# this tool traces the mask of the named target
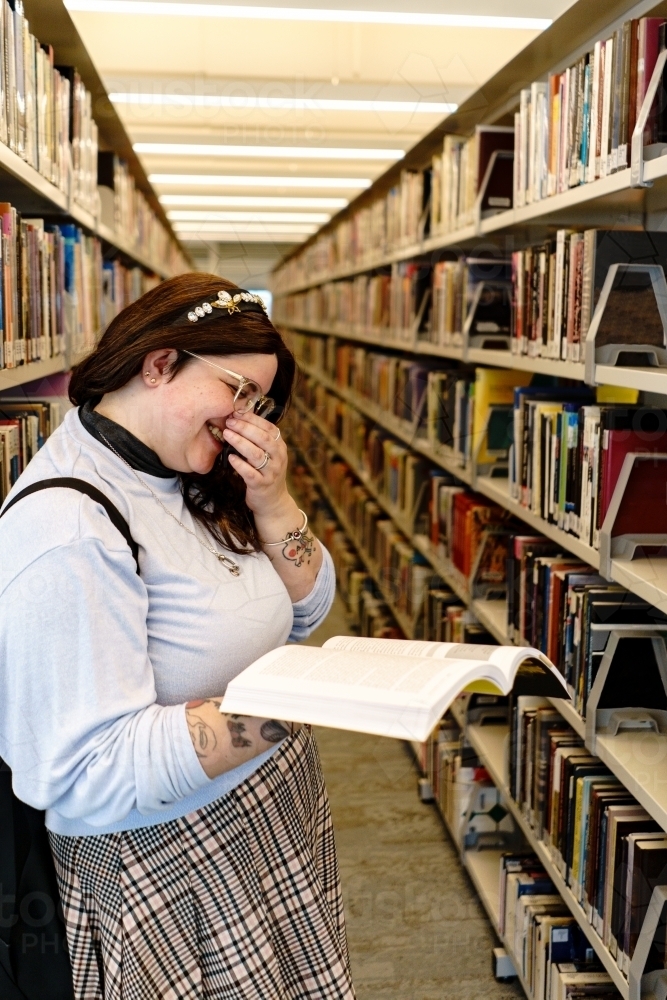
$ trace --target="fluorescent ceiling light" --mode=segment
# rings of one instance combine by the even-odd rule
[[[164,194],[159,198],[163,206],[191,206],[253,208],[292,208],[315,209],[342,209],[348,204],[347,198],[323,197],[303,197],[212,195],[180,194]]]
[[[173,2],[157,2],[153,0],[65,0],[65,6],[71,11],[102,13],[108,14],[194,17],[294,21],[384,24],[444,27],[543,30],[550,26],[553,20],[546,18],[434,13],[306,8],[250,6]]]
[[[270,212],[200,211],[185,211],[175,210],[168,213],[169,221],[210,222],[277,222],[322,224],[328,222],[330,218],[330,213],[299,212]]]
[[[203,233],[184,231],[178,234],[180,241],[186,244],[196,243],[208,245],[215,242],[229,244],[263,243],[272,245],[281,244],[291,245],[302,243],[312,234],[308,233],[304,234],[297,233],[281,234],[251,233],[244,231],[236,231],[232,234],[226,233]]]
[[[133,147],[135,152],[150,155],[229,157],[248,157],[306,159],[348,159],[389,161],[401,159],[405,155],[403,150],[370,148],[269,146],[257,145],[244,146],[205,144],[165,143],[137,142]]]
[[[114,104],[192,107],[208,107],[279,110],[347,111],[445,114],[457,111],[458,104],[443,102],[335,99],[237,96],[225,95],[192,95],[149,93],[110,93],[109,98]]]
[[[371,186],[372,181],[368,178],[318,177],[303,177],[291,175],[286,177],[266,176],[228,175],[172,174],[153,173],[149,175],[149,181],[154,185],[193,186],[228,187],[239,187],[248,188],[252,187],[330,189],[352,190],[365,189]]]
[[[311,234],[316,232],[320,226],[304,224],[287,225],[285,224],[253,223],[236,224],[230,223],[204,223],[196,225],[184,222],[174,224],[174,231],[178,234],[185,232],[193,232],[203,234],[219,233],[234,234],[245,232],[288,235],[295,234]]]

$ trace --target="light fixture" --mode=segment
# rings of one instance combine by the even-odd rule
[[[154,185],[224,187],[296,188],[354,190],[365,189],[371,186],[372,181],[368,178],[322,177],[302,177],[293,175],[280,177],[272,176],[181,174],[168,174],[154,173],[149,175],[149,181]]]
[[[198,224],[182,222],[174,224],[173,228],[176,233],[190,232],[211,234],[215,233],[234,234],[244,232],[273,235],[310,234],[317,232],[319,225],[300,224],[290,225],[274,223],[245,223],[241,224],[227,223],[204,223]]]
[[[306,159],[347,159],[388,161],[401,159],[405,155],[403,150],[393,149],[367,148],[267,146],[259,145],[242,146],[211,144],[165,143],[138,142],[133,145],[135,152],[150,155],[228,157],[248,157]]]
[[[330,220],[330,213],[300,212],[266,212],[203,211],[171,210],[168,214],[169,220],[177,222],[185,221],[192,222],[257,222],[306,223],[322,225]]]
[[[548,18],[464,14],[429,13],[410,11],[376,11],[362,10],[249,6],[175,2],[159,2],[155,0],[65,0],[65,6],[71,11],[127,15],[170,16],[264,20],[385,24],[444,27],[543,30],[551,24],[552,20]]]
[[[159,197],[162,205],[168,207],[172,206],[256,208],[330,209],[335,210],[343,208],[348,204],[347,198],[323,197],[299,197],[223,195],[165,194]]]
[[[457,110],[458,104],[445,102],[333,99],[218,95],[194,95],[151,93],[111,93],[108,98],[115,104],[153,106],[204,107],[281,110],[295,110],[361,112],[423,113],[440,114],[450,113]]]

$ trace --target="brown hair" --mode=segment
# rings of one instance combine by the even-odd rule
[[[172,379],[192,360],[184,351],[209,355],[276,354],[278,361],[277,373],[268,394],[275,400],[280,418],[289,405],[295,374],[294,357],[267,316],[260,312],[223,313],[196,325],[187,321],[171,324],[195,305],[215,300],[220,289],[235,292],[239,287],[226,280],[206,273],[192,272],[166,280],[120,312],[110,323],[94,351],[73,368],[69,388],[70,399],[76,405],[82,405],[90,400],[95,407],[104,394],[119,389],[141,372],[145,356],[153,350],[169,348],[179,351],[170,373]],[[205,475],[180,474],[181,485],[186,505],[194,517],[224,546],[235,553],[261,548],[252,513],[245,503],[245,483],[225,459],[226,452],[216,460],[212,470]]]

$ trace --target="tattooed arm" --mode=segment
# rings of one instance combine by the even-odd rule
[[[261,754],[299,728],[297,724],[275,720],[265,720],[252,717],[225,714],[220,712],[221,698],[211,698],[188,702],[185,707],[187,724],[194,748],[204,771],[209,778],[214,778]]]
[[[263,546],[263,550],[271,561],[274,568],[283,581],[293,602],[297,602],[308,595],[312,590],[323,559],[321,548],[309,525],[300,538],[281,545]],[[267,540],[276,541],[303,525],[303,517],[290,494],[286,494],[282,506],[274,511],[270,517],[263,513],[259,515],[255,511],[255,520],[260,537]]]

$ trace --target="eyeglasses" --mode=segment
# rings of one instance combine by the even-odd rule
[[[231,370],[224,368],[193,352],[185,350],[183,352],[211,366],[233,378],[237,384],[229,387],[235,390],[233,402],[234,409],[239,412],[248,412],[253,411],[258,415],[266,418],[275,408],[276,404],[273,399],[263,394],[259,384]]]

